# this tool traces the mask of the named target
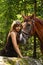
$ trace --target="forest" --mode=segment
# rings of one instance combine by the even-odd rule
[[[27,16],[34,14],[35,12],[36,16],[37,17],[43,20],[43,0],[0,0],[0,50],[3,48],[6,43],[7,36],[10,29],[11,24],[13,20],[20,20],[22,23],[23,19],[22,14],[25,15],[29,15]],[[34,56],[34,36],[32,36],[32,37],[28,39],[27,44],[23,45],[23,43],[20,47],[21,50],[23,55],[25,56],[34,57],[34,58],[39,59],[43,59],[43,56],[40,50],[40,41],[36,36],[36,48],[35,57]]]

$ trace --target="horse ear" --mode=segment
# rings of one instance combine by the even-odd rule
[[[33,19],[35,16],[35,14],[31,14],[33,15],[29,18]]]
[[[23,15],[21,16],[25,19],[27,19],[27,16]]]

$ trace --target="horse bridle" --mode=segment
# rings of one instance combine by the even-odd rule
[[[30,32],[30,33],[29,33],[25,31],[22,29],[21,32],[20,37],[20,41],[24,42],[22,43],[26,43],[26,42],[31,35],[31,30],[32,26],[33,28],[34,20],[32,20],[32,22],[31,27],[29,32]],[[28,25],[28,22],[27,23]]]
[[[29,26],[31,26],[29,30],[29,33],[25,32],[22,30],[22,33],[28,36],[29,38],[31,35],[31,30],[33,27],[35,21],[33,20],[32,19],[32,24]],[[28,22],[26,22],[26,25],[28,25]]]

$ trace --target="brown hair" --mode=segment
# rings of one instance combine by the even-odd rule
[[[11,25],[10,31],[9,31],[7,39],[8,39],[9,36],[12,31],[15,30],[16,27],[20,25],[22,29],[22,25],[20,21],[21,20],[17,20],[13,21],[13,23]]]

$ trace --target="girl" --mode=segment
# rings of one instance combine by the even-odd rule
[[[13,21],[13,22],[10,29],[9,34],[8,32],[7,42],[3,50],[0,51],[0,56],[1,56],[14,57],[18,57],[18,56],[22,58],[23,57],[21,53],[18,45],[19,45],[19,33],[22,28],[22,26],[19,20],[15,20],[17,21]]]

